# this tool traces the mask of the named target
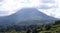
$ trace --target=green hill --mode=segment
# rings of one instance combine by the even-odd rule
[[[60,33],[60,20],[56,21],[54,22],[56,23],[52,23],[40,25],[36,24],[37,25],[26,25],[22,26],[17,24],[4,26],[0,26],[0,33]]]

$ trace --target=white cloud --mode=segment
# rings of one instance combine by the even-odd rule
[[[26,0],[5,0],[1,2],[0,3],[0,11],[5,12],[9,12],[9,15],[14,13],[18,11],[16,10],[22,9],[20,8],[31,7],[36,7],[40,4],[39,0],[28,0],[30,1]],[[3,15],[2,13],[1,15]],[[4,15],[5,15],[5,14],[4,13]]]
[[[2,2],[0,2],[0,12],[2,11],[3,12],[10,12],[6,14],[2,14],[0,13],[0,16],[7,16],[17,12],[17,10],[22,9],[20,8],[30,7],[28,8],[32,7],[37,8],[39,11],[44,13],[48,15],[56,18],[60,18],[60,0],[5,0]]]
[[[46,15],[52,16],[52,17],[55,17],[55,18],[60,18],[60,0],[55,0],[55,3],[52,3],[48,5],[48,3],[46,3],[47,5],[45,6],[47,9],[43,9],[44,7],[42,9],[38,9],[41,12],[45,13]],[[51,4],[53,4],[52,6]],[[45,4],[45,3],[44,4]],[[46,7],[47,6],[47,7]]]
[[[54,1],[56,0],[40,0],[44,3],[56,3]]]

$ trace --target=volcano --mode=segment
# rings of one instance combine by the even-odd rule
[[[26,24],[42,24],[49,23],[53,23],[56,19],[56,18],[49,16],[41,12],[40,12],[35,8],[22,8],[20,11],[19,9],[17,13],[16,11],[16,13],[9,16],[4,17],[0,17],[0,25],[4,25],[13,24],[23,24],[21,25]]]

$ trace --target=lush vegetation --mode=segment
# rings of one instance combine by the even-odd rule
[[[60,33],[60,20],[56,21],[54,22],[56,23],[52,23],[40,25],[19,25],[17,24],[11,25],[1,26],[0,24],[0,33]]]

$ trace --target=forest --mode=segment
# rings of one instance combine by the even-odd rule
[[[0,33],[60,33],[60,20],[56,21],[55,22],[55,23],[44,24],[40,25],[36,24],[37,25],[26,25],[28,24],[24,25],[13,24],[11,25],[3,25],[5,26],[0,25]]]

